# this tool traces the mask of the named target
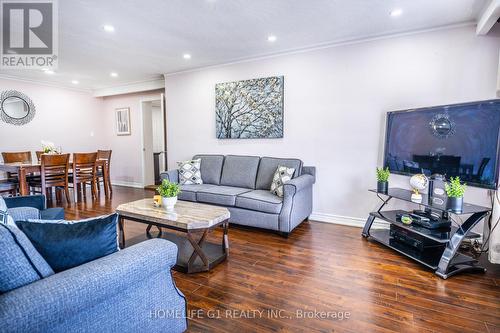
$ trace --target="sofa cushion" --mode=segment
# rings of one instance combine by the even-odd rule
[[[283,199],[270,192],[267,190],[253,190],[253,191],[244,193],[237,196],[235,206],[238,207],[268,213],[278,214],[281,212],[282,204]]]
[[[45,220],[62,220],[66,217],[65,216],[64,208],[56,207],[54,208],[50,208],[40,211],[40,219]]]
[[[255,189],[255,182],[260,158],[255,156],[245,156],[227,155],[225,158],[223,167],[221,180],[220,184],[222,185],[246,188]]]
[[[260,160],[257,177],[256,184],[256,189],[263,189],[268,190],[270,189],[274,174],[279,165],[284,166],[290,168],[294,168],[295,170],[293,178],[300,176],[302,172],[302,161],[298,159],[277,158],[269,157],[262,157]]]
[[[16,223],[21,231],[23,231],[30,240],[33,245],[48,263],[54,271],[59,272],[94,260],[100,258],[118,251],[117,232],[117,214],[111,214],[111,215],[96,217],[78,221],[52,220],[39,220],[17,221]]]
[[[2,250],[2,254],[0,257],[0,294],[23,286],[32,283],[50,275],[54,274],[54,272],[28,239],[15,225],[10,225],[0,224],[0,247]]]
[[[198,202],[210,203],[212,204],[228,206],[234,206],[235,204],[237,196],[251,190],[247,188],[243,188],[228,186],[214,186],[211,188],[197,191],[196,196]]]
[[[201,172],[201,176],[204,184],[212,184],[219,185],[220,183],[221,176],[224,159],[224,155],[194,155],[193,160],[197,159],[201,159],[201,166],[200,168]]]
[[[179,200],[192,201],[196,201],[196,193],[201,190],[208,190],[214,187],[217,187],[217,185],[205,184],[196,184],[194,185],[180,185],[181,192],[179,193],[178,198]]]

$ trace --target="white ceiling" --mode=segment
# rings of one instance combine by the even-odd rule
[[[95,89],[161,77],[162,73],[168,73],[305,48],[325,44],[476,21],[489,0],[139,0],[59,0],[59,67],[52,76],[41,71],[0,71],[1,74],[74,87],[72,80],[79,80],[78,88]],[[105,33],[101,27],[105,24],[112,24],[115,28],[115,33]],[[399,7],[404,13],[398,17],[391,17],[388,12]],[[271,34],[278,36],[276,42],[270,44],[266,37]],[[183,59],[184,52],[193,55],[190,60]],[[120,74],[116,79],[109,76],[112,71]]]

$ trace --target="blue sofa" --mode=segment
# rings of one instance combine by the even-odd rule
[[[175,265],[177,257],[177,245],[164,239],[152,239],[76,267],[55,274],[22,232],[14,226],[2,225],[0,229],[0,243],[3,253],[0,276],[3,276],[2,289],[8,285],[21,286],[3,289],[4,293],[0,293],[0,332],[119,332],[184,332],[187,328],[186,300],[175,285],[170,269]],[[40,196],[25,198],[5,198],[10,206],[25,207],[30,203],[39,208],[44,208],[44,197]],[[15,211],[19,217],[30,215],[30,208],[25,211],[21,208]],[[57,215],[54,209],[51,214]],[[35,271],[42,276],[35,275]],[[43,271],[40,267],[46,267]]]
[[[113,254],[50,276],[0,295],[0,332],[177,332],[183,332],[187,327],[185,298],[175,285],[170,270],[176,261],[177,247],[171,242],[161,239],[152,239],[135,245]]]
[[[262,228],[276,231],[286,236],[312,213],[313,196],[313,187],[316,171],[315,167],[309,166],[304,166],[300,159],[230,155],[195,155],[192,159],[201,159],[201,176],[204,184],[194,185],[181,185],[180,200],[193,201],[223,206],[227,207],[231,214],[230,223]],[[284,194],[283,198],[277,196],[270,192],[273,175],[279,165],[294,168],[295,172],[291,181],[284,184]],[[178,170],[171,170],[161,174],[161,179],[167,179],[172,182],[179,182]]]

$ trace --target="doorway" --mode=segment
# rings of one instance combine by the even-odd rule
[[[143,187],[160,184],[160,173],[166,170],[167,164],[166,139],[166,117],[165,112],[164,93],[159,96],[160,97],[147,99],[141,101],[142,128],[143,176]]]

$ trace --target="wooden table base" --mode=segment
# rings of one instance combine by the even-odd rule
[[[185,273],[192,273],[209,271],[227,258],[229,250],[228,232],[229,222],[226,220],[210,228],[197,229],[185,231],[169,226],[159,225],[133,218],[119,216],[119,238],[121,242],[121,248],[125,247],[124,219],[147,224],[145,236],[141,236],[135,237],[127,241],[128,245],[138,243],[147,239],[156,238],[162,238],[170,241],[174,243],[178,246],[178,251],[177,262],[173,269]],[[224,230],[221,245],[205,241],[210,231],[218,226],[222,226]],[[163,232],[163,229],[170,229],[180,231],[185,233],[186,237],[170,232]],[[158,227],[158,232],[155,236],[150,232],[153,226]]]

